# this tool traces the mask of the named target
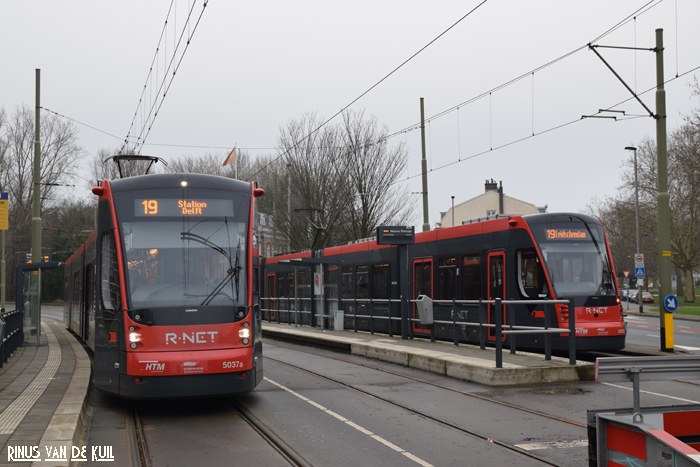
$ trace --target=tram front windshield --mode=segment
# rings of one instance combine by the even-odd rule
[[[230,210],[231,216],[206,215],[189,215],[174,217],[165,208],[165,200],[160,200],[159,214],[149,215],[139,215],[143,201],[135,199],[137,215],[128,222],[121,222],[121,230],[131,308],[226,306],[245,306],[247,286],[245,278],[248,207],[238,205],[234,216],[233,200],[207,200],[206,204],[210,209],[220,201],[225,202],[222,209]]]
[[[543,225],[533,231],[538,242],[553,286],[557,295],[561,297],[568,296],[599,296],[616,295],[612,279],[612,269],[605,244],[602,226],[583,222],[579,224],[568,223]]]

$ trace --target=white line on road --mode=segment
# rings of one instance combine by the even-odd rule
[[[671,399],[683,402],[695,404],[700,404],[700,401],[698,401],[672,396],[666,394],[662,394],[644,390],[640,390],[640,393],[645,393],[651,395],[668,398]],[[606,382],[600,384],[602,384],[613,387],[626,390],[632,391],[633,388],[610,383],[604,383]]]
[[[389,448],[401,454],[407,458],[424,467],[432,467],[432,465],[389,441],[344,417],[339,414],[308,398],[264,376],[265,380],[296,397],[342,422],[363,434],[375,440]]]
[[[679,345],[676,345],[673,347],[688,351],[700,351],[700,349],[699,347],[695,347]]]

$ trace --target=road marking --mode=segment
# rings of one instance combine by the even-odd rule
[[[431,463],[427,462],[407,451],[365,428],[355,423],[339,414],[308,398],[264,376],[263,379],[307,403],[346,424],[354,429],[393,450],[401,454],[407,458],[424,467],[432,467]]]
[[[662,394],[644,390],[640,390],[640,393],[644,393],[656,396],[663,397],[688,403],[696,404],[700,404],[700,401],[698,401],[672,396],[666,394]],[[603,382],[602,384],[621,389],[632,391],[633,388],[610,383]]]
[[[673,347],[688,351],[700,351],[700,349],[699,347],[695,347],[679,345],[676,345]]]
[[[565,441],[546,442],[538,443],[529,443],[515,444],[515,446],[524,450],[529,451],[551,449],[573,448],[586,447],[588,446],[588,439],[583,440]]]

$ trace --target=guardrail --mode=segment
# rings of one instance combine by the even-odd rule
[[[18,346],[22,344],[24,339],[23,324],[23,313],[19,311],[15,310],[7,312],[3,311],[0,315],[0,336],[2,336],[2,342],[0,345],[0,368],[6,362]]]
[[[648,357],[602,357],[596,359],[595,374],[595,382],[622,382],[633,381],[633,422],[639,422],[643,421],[640,404],[640,381],[659,381],[683,379],[700,379],[700,356],[652,356]]]
[[[428,300],[432,303],[453,306],[450,312],[451,320],[433,320],[431,307],[429,319],[408,318],[408,322],[422,324],[429,328],[431,341],[435,341],[434,324],[452,326],[453,341],[454,345],[459,345],[459,327],[478,327],[479,346],[483,351],[486,347],[487,331],[490,327],[494,330],[496,368],[503,368],[503,336],[509,336],[510,353],[515,354],[517,350],[517,334],[543,334],[545,343],[545,360],[551,360],[551,334],[567,334],[575,337],[575,313],[569,313],[569,328],[551,327],[554,304],[570,304],[569,300],[503,300],[498,298],[493,300]],[[352,320],[354,333],[359,331],[358,322],[362,319],[368,319],[370,333],[374,334],[376,328],[375,321],[388,321],[387,332],[390,336],[394,335],[392,323],[399,323],[396,327],[400,327],[403,317],[391,315],[387,308],[393,303],[400,304],[402,299],[358,299],[325,299],[324,302],[336,304],[337,312],[340,312],[340,323],[346,316]],[[271,297],[261,297],[261,303],[274,306],[261,307],[263,319],[273,322],[282,323],[282,312],[286,312],[286,324],[317,326],[317,318],[330,328],[330,320],[339,318],[326,314],[313,313],[312,298]],[[544,327],[512,325],[515,320],[515,308],[509,307],[508,325],[502,323],[503,305],[544,305]],[[479,307],[479,322],[466,321],[462,319],[463,314],[457,309],[458,305],[462,307]],[[575,338],[568,341],[569,364],[576,365],[576,344]],[[494,323],[487,323],[487,314],[486,305],[494,305]],[[384,305],[386,314],[382,315],[374,313],[376,305]],[[359,305],[367,305],[368,314],[358,314]],[[341,308],[344,304],[353,311],[348,314]],[[408,301],[421,305],[421,295],[418,299]],[[409,337],[413,339],[413,328],[409,325]]]

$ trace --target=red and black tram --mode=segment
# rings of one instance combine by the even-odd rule
[[[253,244],[254,199],[264,193],[253,184],[216,176],[196,174],[154,174],[102,182],[91,191],[99,197],[97,209],[97,226],[85,243],[65,262],[65,324],[93,350],[93,385],[102,391],[125,398],[156,398],[195,397],[241,393],[253,390],[262,379],[261,319],[257,286],[257,254]]]
[[[570,315],[575,313],[576,346],[577,350],[620,349],[625,345],[626,329],[618,293],[617,279],[604,227],[598,219],[583,214],[544,213],[522,216],[504,216],[415,234],[415,243],[406,246],[408,284],[404,289],[400,281],[398,247],[378,244],[373,240],[265,259],[264,319],[287,321],[290,297],[312,308],[294,319],[311,324],[315,316],[334,317],[336,310],[343,310],[345,328],[400,334],[400,305],[398,301],[403,289],[413,300],[423,294],[442,302],[434,304],[434,320],[453,322],[451,301],[456,300],[456,322],[479,323],[481,311],[478,306],[458,303],[464,301],[504,299],[511,301],[536,301],[569,300],[569,304],[504,304],[502,313],[503,325],[545,327],[545,306],[550,307],[551,327],[568,328]],[[452,340],[457,329],[459,341],[479,343],[479,326],[456,326],[435,323],[434,332],[437,338]],[[544,349],[544,334],[518,334],[517,348]],[[568,333],[552,336],[552,349],[568,349]],[[430,329],[413,320],[413,334],[428,336]],[[487,304],[485,323],[495,323],[495,306]],[[323,290],[320,296],[314,294],[321,269],[316,264],[322,264]],[[411,304],[412,317],[418,319],[416,305]],[[489,329],[488,341],[495,342],[494,333]],[[506,335],[503,343],[510,344]]]

